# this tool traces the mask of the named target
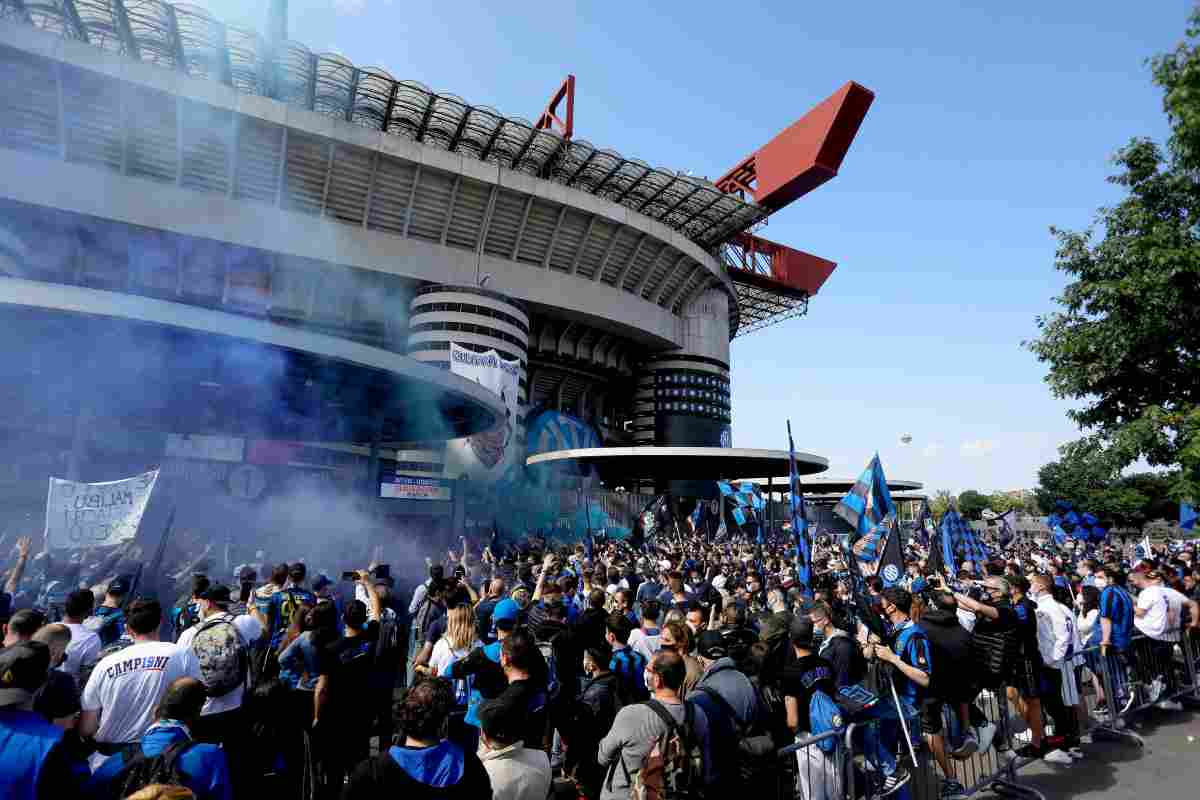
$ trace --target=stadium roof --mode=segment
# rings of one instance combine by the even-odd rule
[[[738,448],[703,447],[636,446],[569,449],[537,454],[527,458],[527,465],[574,463],[596,467],[602,478],[629,475],[677,480],[715,480],[741,474],[781,470],[786,474],[788,462],[788,451]],[[828,469],[828,461],[823,457],[809,453],[796,451],[798,473],[805,475],[820,473]]]
[[[0,17],[14,18],[54,33],[199,78],[221,82],[247,94],[271,97],[292,105],[523,172],[610,200],[658,221],[708,250],[766,218],[769,209],[721,191],[708,180],[654,167],[582,140],[567,139],[552,129],[538,129],[529,120],[505,116],[491,107],[473,105],[452,94],[435,92],[419,83],[397,79],[379,67],[358,67],[340,55],[313,53],[301,43],[284,41],[273,59],[266,41],[254,31],[219,22],[198,7],[151,0],[58,0],[51,2],[0,0]]]

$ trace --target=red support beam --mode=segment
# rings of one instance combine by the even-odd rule
[[[575,92],[575,78],[574,74],[568,74],[565,80],[550,100],[535,124],[535,129],[557,129],[562,136],[564,140],[571,140],[573,133],[573,115]],[[565,114],[565,120],[558,115],[558,106],[565,100],[566,105]]]
[[[731,254],[736,262],[729,265],[730,276],[736,282],[748,283],[787,295],[815,295],[836,268],[836,263],[819,257],[751,234],[740,233],[730,243]]]
[[[796,200],[835,176],[874,99],[874,93],[855,82],[849,82],[715,182],[720,191],[739,194],[774,212]]]

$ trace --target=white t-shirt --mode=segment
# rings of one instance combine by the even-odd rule
[[[166,689],[176,680],[189,675],[185,650],[170,642],[139,642],[109,655],[97,664],[83,692],[81,704],[84,711],[100,711],[100,723],[95,738],[98,742],[109,743],[131,742],[139,739],[153,721],[154,712]]]
[[[1146,615],[1139,617],[1135,615],[1134,623],[1138,630],[1151,638],[1161,641],[1178,641],[1182,603],[1171,595],[1179,594],[1164,586],[1149,586],[1139,591],[1136,601],[1137,608],[1146,610]]]
[[[71,639],[65,651],[65,660],[59,669],[64,672],[73,676],[78,680],[83,666],[96,663],[102,646],[99,637],[95,632],[87,630],[81,623],[66,623],[71,632]]]
[[[202,716],[234,710],[241,707],[244,695],[244,686],[240,686],[220,697],[211,697],[207,699],[201,712]],[[191,645],[204,621],[202,621],[184,631],[179,638],[178,647],[185,649],[188,675],[201,680],[200,662]],[[249,614],[245,614],[230,618],[232,623],[245,644],[257,641],[263,634],[263,626],[256,617]]]
[[[448,639],[444,635],[435,643],[428,664],[432,675],[438,677],[442,676],[444,670],[452,661],[466,657],[474,647],[478,646],[480,642],[474,642],[469,646],[461,650],[453,650]]]
[[[648,663],[653,660],[654,656],[661,648],[661,627],[658,633],[652,635],[648,634],[641,627],[631,631],[628,643],[629,648],[639,653],[645,657]]]

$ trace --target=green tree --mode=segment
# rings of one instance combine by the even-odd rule
[[[990,502],[990,497],[975,490],[966,490],[959,495],[958,500],[958,509],[961,515],[966,519],[975,521],[981,519],[981,514],[984,509],[989,508]]]
[[[1068,501],[1076,507],[1085,510],[1094,493],[1104,490],[1117,480],[1119,473],[1112,457],[1094,437],[1067,443],[1059,448],[1060,460],[1045,464],[1038,472],[1039,483],[1035,491],[1038,506],[1042,513],[1047,514],[1054,512],[1057,501]]]
[[[1176,467],[1170,489],[1173,498],[1200,497],[1200,174],[1200,8],[1189,19],[1187,39],[1173,51],[1150,60],[1154,82],[1163,90],[1163,103],[1172,131],[1165,148],[1139,137],[1118,151],[1114,159],[1117,171],[1109,180],[1127,191],[1122,201],[1097,213],[1094,227],[1080,232],[1051,228],[1058,241],[1056,267],[1072,279],[1056,301],[1061,309],[1037,320],[1039,336],[1026,344],[1048,368],[1047,380],[1054,395],[1081,403],[1069,415],[1099,443],[1119,468],[1144,458],[1151,465]]]
[[[948,490],[943,489],[936,491],[934,495],[930,500],[930,510],[936,521],[940,521],[944,514],[948,511],[955,499],[953,494]]]

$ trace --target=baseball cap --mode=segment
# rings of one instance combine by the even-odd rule
[[[698,637],[697,644],[697,651],[701,657],[711,660],[717,660],[727,655],[727,647],[724,638],[720,632],[709,630],[704,632]]]
[[[212,584],[197,596],[201,599],[216,603],[227,603],[231,602],[231,591],[229,587],[221,584]]]
[[[789,634],[791,642],[795,645],[809,649],[813,645],[814,627],[810,619],[803,617],[796,617],[792,622],[789,629]]]
[[[506,630],[510,630],[515,627],[519,613],[519,606],[515,601],[510,598],[503,600],[496,604],[493,610],[492,617],[493,624],[499,629]]]
[[[128,593],[131,588],[131,581],[128,576],[122,575],[114,578],[107,586],[106,593],[114,595],[123,595]]]
[[[20,643],[0,650],[0,706],[17,705],[29,701],[35,691],[45,683],[50,665],[50,652],[48,646],[41,642],[31,641]]]

